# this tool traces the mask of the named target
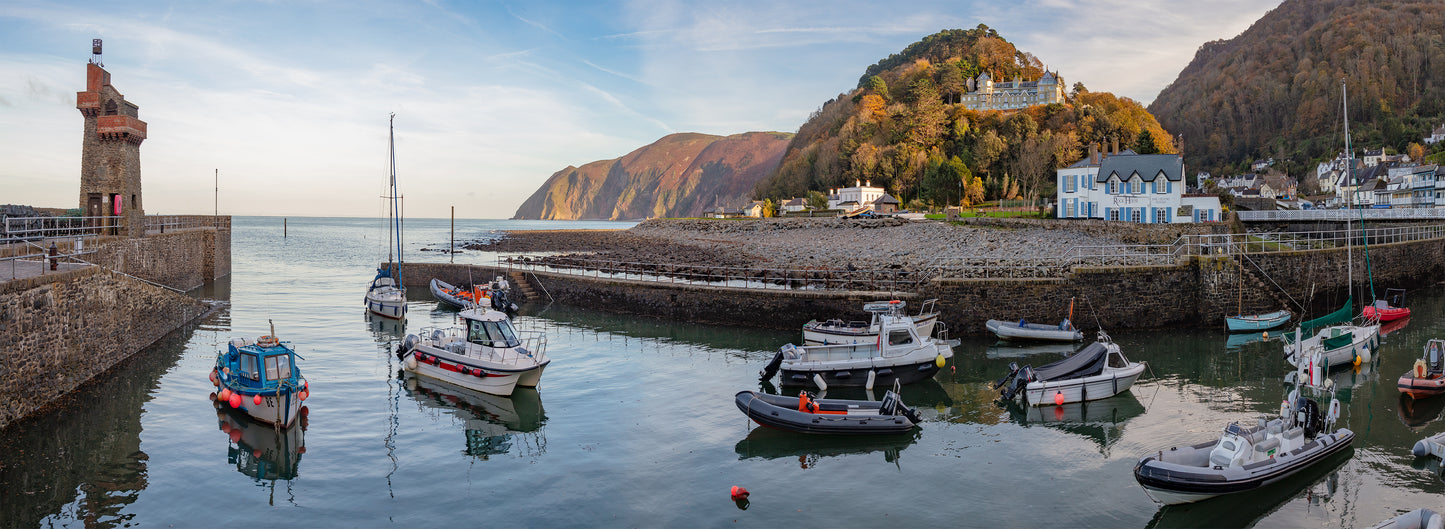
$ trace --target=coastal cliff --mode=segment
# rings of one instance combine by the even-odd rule
[[[570,220],[610,220],[658,217],[698,217],[706,210],[720,206],[736,207],[748,199],[754,186],[776,168],[791,138],[792,134],[773,132],[749,132],[725,137],[694,133],[672,134],[617,159],[596,161],[577,167],[567,167],[555,173],[517,209],[513,219]]]

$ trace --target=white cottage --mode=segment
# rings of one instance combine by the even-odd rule
[[[1222,220],[1222,210],[1217,197],[1210,195],[1185,195],[1184,167],[1179,154],[1161,154],[1139,155],[1127,150],[1119,154],[1107,155],[1091,148],[1090,157],[1058,170],[1057,218],[1097,219],[1143,223],[1184,223]]]

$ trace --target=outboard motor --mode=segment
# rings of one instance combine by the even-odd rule
[[[777,372],[784,358],[783,352],[779,350],[772,359],[760,372],[760,380],[770,380]]]
[[[397,357],[401,358],[405,352],[414,348],[419,339],[418,335],[412,334],[408,334],[399,345],[396,352]]]
[[[1307,439],[1313,439],[1324,427],[1324,418],[1317,403],[1309,398],[1301,397],[1295,401],[1295,416],[1294,425],[1303,427],[1305,430],[1305,435]]]
[[[506,291],[498,289],[499,290],[493,290],[490,294],[490,299],[491,307],[495,310],[506,312],[508,304]]]

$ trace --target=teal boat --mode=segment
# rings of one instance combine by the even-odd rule
[[[288,428],[296,421],[304,400],[309,396],[308,384],[295,364],[297,357],[293,346],[276,338],[273,325],[272,334],[259,337],[254,343],[245,338],[232,338],[226,351],[218,355],[216,365],[210,377],[218,392],[215,399],[219,405],[243,412],[256,421]]]
[[[1252,332],[1268,330],[1282,326],[1291,319],[1291,312],[1284,310],[1258,315],[1245,315],[1233,316],[1225,318],[1227,328],[1229,332]]]

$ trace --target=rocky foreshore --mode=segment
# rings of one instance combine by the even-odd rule
[[[553,255],[537,259],[556,263],[600,260],[649,265],[666,265],[668,272],[679,267],[735,267],[776,270],[880,270],[922,272],[981,263],[1026,263],[1062,255],[1074,246],[1109,246],[1140,243],[1149,234],[1126,233],[1116,237],[1082,224],[1076,229],[1067,221],[1019,222],[993,222],[977,225],[891,219],[782,218],[745,220],[652,219],[625,230],[514,231],[497,240],[472,243],[466,248],[507,253],[546,252]],[[1173,232],[1154,236],[1167,239]]]

